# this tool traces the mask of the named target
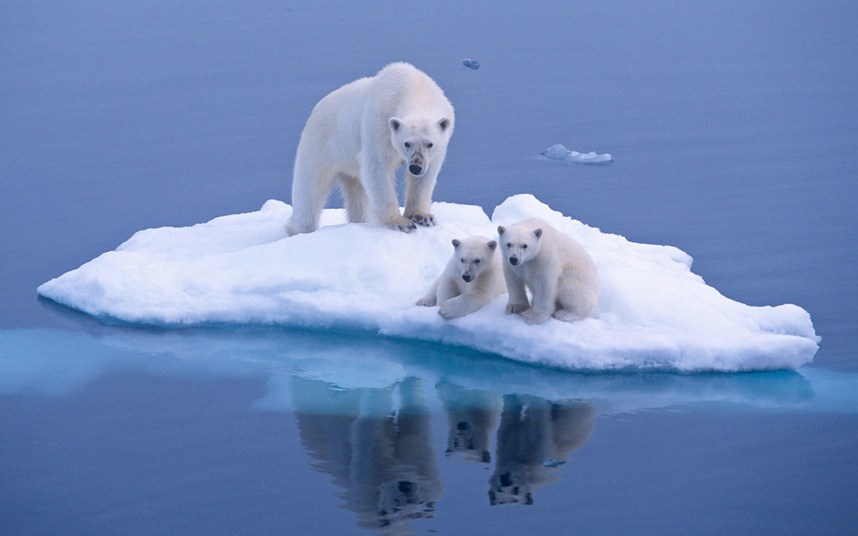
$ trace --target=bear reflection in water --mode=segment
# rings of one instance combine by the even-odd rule
[[[486,391],[467,389],[442,381],[436,387],[448,417],[447,454],[461,453],[465,459],[485,463],[491,463],[490,436],[495,429],[499,414],[502,421],[497,429],[495,470],[490,480],[489,499],[491,504],[533,504],[533,493],[537,487],[557,478],[551,469],[563,463],[573,451],[583,445],[589,437],[594,425],[595,411],[590,403],[578,400],[552,401],[530,395],[501,395]]]
[[[501,422],[497,434],[497,458],[493,474],[490,480],[489,499],[491,505],[516,503],[533,504],[533,492],[540,486],[558,477],[549,469],[559,461],[567,459],[571,452],[581,446],[587,441],[594,425],[595,411],[590,403],[579,401],[568,401],[552,402],[538,397],[526,395],[506,395],[503,399]]]
[[[435,502],[441,495],[441,486],[431,441],[429,412],[424,399],[422,382],[415,378],[407,378],[396,385],[385,388],[340,389],[326,382],[295,377],[293,385],[294,405],[302,444],[316,461],[315,468],[331,475],[335,485],[343,489],[342,497],[347,507],[358,514],[358,525],[368,528],[386,528],[413,519],[434,516]],[[394,394],[398,390],[399,408],[394,410]]]
[[[368,528],[402,528],[409,520],[434,516],[436,505],[442,494],[442,487],[432,445],[429,410],[422,380],[410,377],[388,387],[347,389],[319,380],[293,377],[293,401],[301,442],[315,462],[314,468],[330,475],[347,507],[358,514],[358,525]],[[534,490],[557,477],[552,470],[588,439],[593,427],[596,412],[590,403],[579,401],[551,401],[532,395],[501,395],[493,392],[469,389],[442,380],[435,388],[448,418],[447,455],[459,455],[468,461],[491,464],[491,436],[496,429],[495,466],[489,482],[489,504],[532,504]]]

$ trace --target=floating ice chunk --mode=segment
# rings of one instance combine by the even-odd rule
[[[192,227],[151,229],[139,232],[116,249],[38,287],[39,295],[100,318],[139,324],[170,326],[233,324],[278,325],[368,331],[398,337],[459,345],[521,361],[569,369],[654,369],[688,371],[721,371],[794,369],[811,361],[819,345],[809,314],[799,306],[753,307],[728,299],[691,271],[691,257],[675,247],[633,243],[621,236],[604,233],[551,209],[531,195],[516,195],[497,206],[490,219],[480,207],[447,203],[433,203],[438,226],[406,234],[367,224],[346,224],[343,209],[325,209],[320,230],[288,238],[284,225],[293,209],[285,203],[270,200],[257,212],[222,217]],[[582,244],[591,254],[599,272],[601,293],[594,317],[574,323],[551,320],[540,326],[526,325],[518,315],[504,315],[505,294],[478,312],[450,322],[437,315],[437,309],[413,305],[445,267],[452,250],[451,239],[473,235],[496,236],[497,224],[510,225],[526,217],[539,217]]]
[[[463,65],[473,70],[476,70],[480,68],[480,64],[478,61],[466,58],[462,62]]]
[[[575,151],[571,151],[561,144],[555,144],[539,153],[547,159],[569,162],[578,164],[601,165],[611,164],[613,161],[612,155],[608,153],[598,154],[595,152],[583,153]]]

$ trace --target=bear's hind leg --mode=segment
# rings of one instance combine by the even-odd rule
[[[292,188],[292,204],[293,212],[287,224],[287,231],[290,236],[301,233],[309,233],[318,229],[321,214],[333,186],[334,175],[326,170],[319,170],[311,171],[297,159]]]
[[[567,322],[572,322],[584,319],[591,315],[596,306],[597,300],[597,294],[576,271],[566,271],[561,278],[558,290],[557,309],[554,314],[555,319]]]
[[[366,209],[368,202],[366,191],[358,178],[345,174],[341,173],[338,177],[341,190],[343,194],[348,221],[351,223],[362,223],[367,221]]]

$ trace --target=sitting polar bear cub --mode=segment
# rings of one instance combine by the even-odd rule
[[[334,185],[338,182],[343,193],[349,222],[369,221],[406,232],[416,229],[416,225],[431,226],[435,224],[430,206],[437,175],[443,163],[454,125],[454,109],[441,89],[429,76],[407,63],[393,63],[384,68],[375,76],[356,80],[332,92],[320,100],[313,110],[302,132],[295,159],[292,187],[293,213],[286,227],[290,235],[315,231],[318,227],[321,212]],[[404,215],[400,213],[396,184],[396,170],[406,163],[406,190]]]
[[[519,313],[529,325],[546,322],[551,316],[563,321],[572,321],[588,317],[596,307],[598,296],[598,275],[592,259],[580,244],[559,232],[542,220],[531,218],[518,223],[507,229],[502,226],[498,228],[503,256],[503,270],[510,298],[506,310],[508,314]],[[532,304],[528,300],[526,288],[532,292]]]
[[[425,306],[440,305],[439,314],[447,319],[458,318],[476,311],[485,306],[497,296],[505,292],[505,288],[500,261],[496,253],[497,242],[481,236],[474,236],[460,240],[453,239],[454,252],[444,271],[433,284],[425,296],[416,302],[416,305]]]

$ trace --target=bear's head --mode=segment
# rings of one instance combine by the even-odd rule
[[[516,504],[533,505],[533,491],[524,474],[508,470],[502,471],[498,468],[490,479],[490,485],[489,494],[490,505],[507,504]]]
[[[512,266],[517,266],[527,262],[536,256],[540,247],[543,230],[540,228],[533,229],[527,226],[515,225],[508,229],[502,226],[498,226],[498,231],[504,260]]]
[[[444,117],[434,121],[422,119],[402,119],[393,116],[388,122],[391,135],[391,143],[407,166],[408,173],[416,177],[422,177],[427,171],[433,161],[444,158],[447,142],[452,132],[452,123],[450,119]]]
[[[463,239],[453,239],[452,243],[454,247],[454,258],[456,259],[460,277],[467,283],[475,281],[483,270],[492,265],[497,246],[497,242],[481,236],[475,236]]]

